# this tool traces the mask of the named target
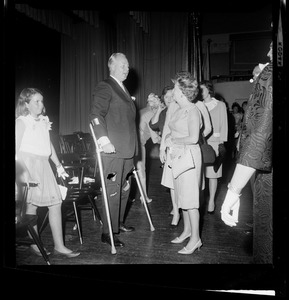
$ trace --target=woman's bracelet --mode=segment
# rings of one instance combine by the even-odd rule
[[[60,164],[56,166],[56,168],[60,168],[62,166],[61,162]]]

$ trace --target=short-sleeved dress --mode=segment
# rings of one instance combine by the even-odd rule
[[[203,101],[197,101],[195,104],[196,106],[199,110],[201,114],[202,130],[204,135],[207,136],[212,130],[211,122],[209,113]],[[179,105],[175,102],[171,102],[166,112],[165,122],[164,122],[162,134],[162,138],[161,142],[160,149],[165,150],[166,146],[165,145],[165,137],[170,131],[169,127],[168,126],[169,121],[174,113],[175,111],[179,109]],[[163,167],[163,171],[161,180],[161,184],[171,189],[174,189],[172,171],[169,167],[170,163],[171,163],[170,159],[170,155],[167,155],[167,157]],[[202,170],[202,190],[204,190],[205,186],[205,182],[204,173]]]
[[[199,194],[202,183],[202,159],[201,152],[200,148],[198,144],[192,145],[185,145],[187,146],[177,145],[169,149],[170,157],[172,159],[181,152],[184,151],[184,147],[190,150],[196,167],[185,172],[175,179],[173,177],[173,183],[175,191],[175,196],[176,202],[178,207],[184,209],[190,209],[199,208]],[[185,137],[189,135],[188,117],[191,111],[196,109],[200,115],[200,113],[195,104],[191,103],[191,104],[184,108],[179,108],[171,117],[170,121],[168,125],[171,131],[171,137],[176,138]],[[200,124],[201,129],[202,124]],[[201,114],[200,119],[201,121]]]
[[[37,187],[31,187],[28,191],[27,202],[41,207],[54,205],[62,202],[60,190],[57,183],[49,162],[49,158],[51,154],[50,138],[49,133],[51,124],[47,116],[40,116],[37,120],[30,115],[26,116],[21,116],[17,119],[21,119],[25,125],[25,129],[19,150],[17,159],[21,160],[26,166],[30,174],[32,180],[39,183]]]

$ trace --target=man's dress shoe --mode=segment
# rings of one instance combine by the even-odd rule
[[[119,227],[120,231],[123,232],[131,232],[135,230],[135,228],[133,227],[128,227],[123,224],[122,222]]]
[[[110,245],[111,247],[111,242],[110,235],[108,234],[104,234],[104,232],[101,236],[101,241],[104,243],[106,243]],[[114,245],[116,247],[124,247],[124,243],[119,240],[115,235],[113,235]]]

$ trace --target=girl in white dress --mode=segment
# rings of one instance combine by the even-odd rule
[[[35,88],[24,88],[20,94],[16,108],[16,155],[17,165],[22,171],[20,181],[27,184],[30,182],[36,182],[38,186],[29,188],[27,198],[27,204],[26,215],[36,215],[38,207],[48,207],[49,211],[49,222],[51,229],[54,242],[54,254],[64,256],[69,258],[78,256],[80,252],[75,252],[65,247],[63,239],[62,222],[61,209],[62,201],[61,194],[49,162],[50,158],[57,168],[58,177],[69,177],[60,163],[54,148],[50,140],[49,130],[51,130],[51,123],[48,117],[44,116],[45,110],[42,92]],[[31,244],[31,250],[38,255],[41,255],[37,245]],[[37,233],[37,224],[35,228]]]

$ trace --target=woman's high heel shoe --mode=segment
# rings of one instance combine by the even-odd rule
[[[191,236],[191,233],[189,234],[183,238],[181,239],[178,237],[176,237],[173,241],[172,239],[171,243],[175,243],[176,244],[184,242],[185,240]]]
[[[177,252],[180,254],[191,254],[198,248],[199,251],[200,249],[200,248],[202,245],[201,239],[199,239],[199,240],[192,249],[188,249],[185,247],[181,250]]]
[[[36,244],[32,244],[30,245],[30,249],[35,255],[36,253],[36,255],[41,257],[42,255],[39,249]],[[48,251],[47,250],[45,247],[44,249],[47,255],[49,255],[52,253]]]
[[[55,248],[54,250],[54,255],[60,256],[68,258],[72,258],[76,257],[80,255],[80,252],[76,252],[72,251],[68,253],[64,253],[56,250]]]

